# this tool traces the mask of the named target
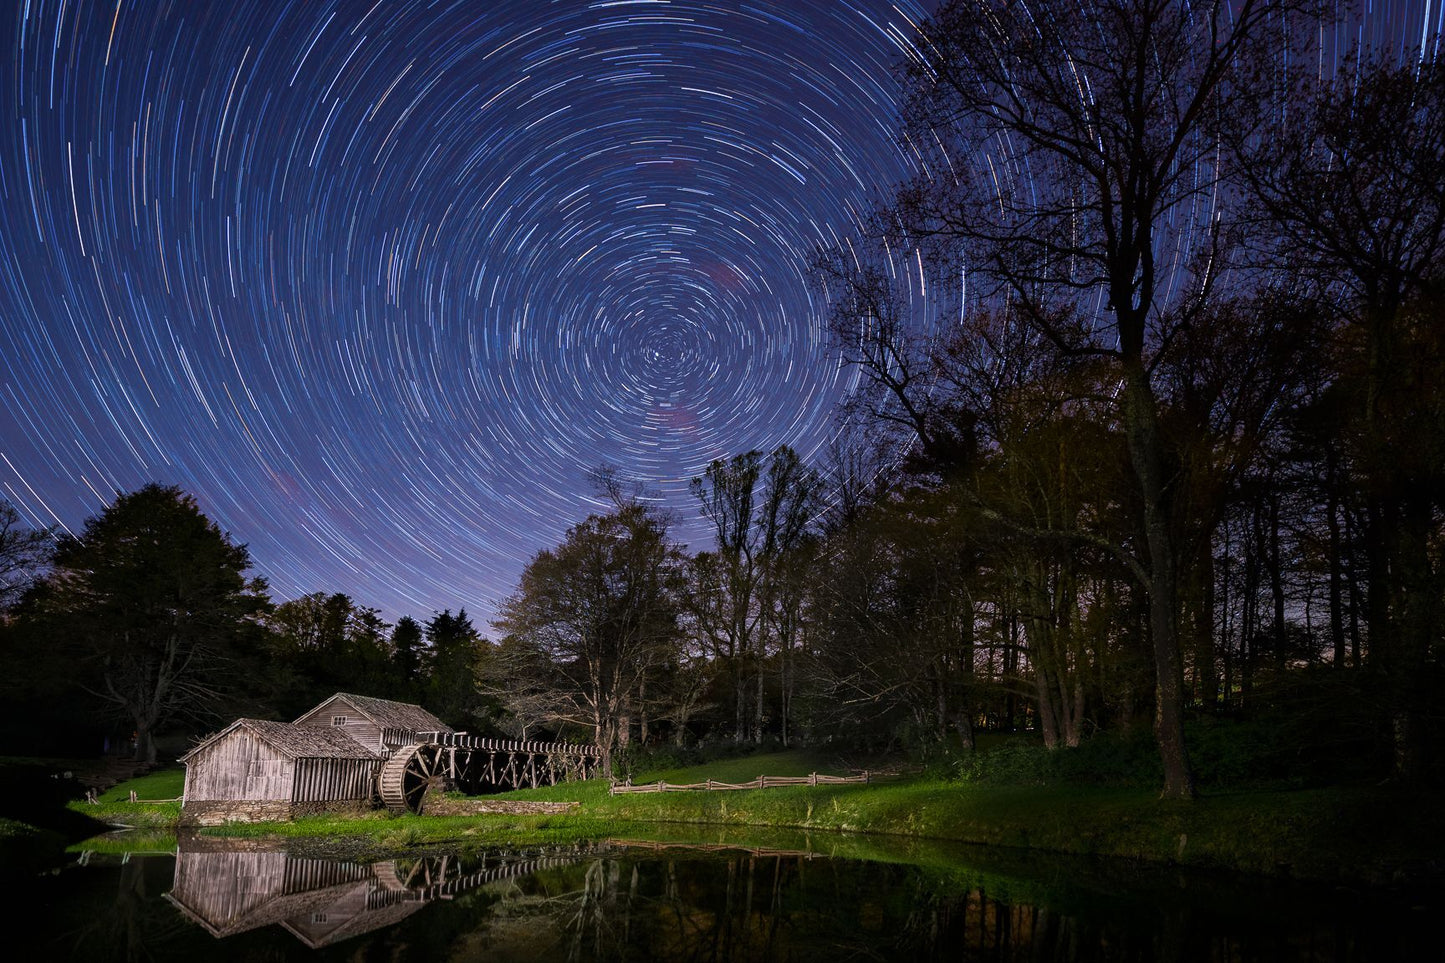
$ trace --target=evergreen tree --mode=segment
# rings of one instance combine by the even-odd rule
[[[155,730],[180,717],[212,719],[222,708],[222,698],[237,691],[235,667],[247,654],[248,636],[255,632],[255,619],[269,604],[262,580],[245,578],[251,561],[245,546],[236,544],[200,511],[194,499],[177,488],[153,484],[119,497],[104,511],[86,522],[82,535],[60,541],[52,571],[41,587],[35,614],[71,661],[81,689],[134,726],[137,760],[155,762]]]

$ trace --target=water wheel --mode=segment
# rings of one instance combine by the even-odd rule
[[[396,860],[372,863],[371,869],[378,882],[381,889],[393,892],[400,892],[405,890],[406,886],[400,874]]]
[[[433,745],[412,745],[400,748],[384,763],[378,777],[378,793],[387,809],[395,813],[420,812],[424,795],[431,779],[437,772],[441,754],[441,747]]]

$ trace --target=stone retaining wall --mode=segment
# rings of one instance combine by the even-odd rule
[[[294,803],[288,800],[201,800],[184,802],[179,823],[184,826],[215,826],[229,823],[284,822],[300,816],[326,814],[357,815],[368,811],[372,808],[367,801],[350,800]]]
[[[461,815],[498,814],[516,815],[525,814],[551,814],[572,811],[580,806],[579,802],[523,801],[509,801],[478,799],[456,799],[427,796],[423,806],[423,814],[438,816]]]
[[[182,825],[216,826],[229,822],[247,823],[277,821],[288,821],[291,817],[291,804],[289,800],[188,800],[183,803],[180,821]]]

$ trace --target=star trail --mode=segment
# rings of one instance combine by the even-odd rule
[[[685,522],[696,517],[684,487],[712,458],[788,442],[810,455],[825,443],[846,376],[827,350],[824,309],[806,277],[810,251],[854,231],[870,201],[910,169],[894,134],[897,87],[893,72],[923,11],[909,4],[625,2],[106,4],[30,0],[5,16],[3,231],[0,285],[4,444],[0,488],[36,524],[75,528],[114,497],[154,479],[179,485],[250,550],[277,597],[340,590],[393,616],[464,605],[485,615],[514,585],[522,564],[597,506],[586,473],[602,463],[655,488]]]
[[[531,556],[598,507],[587,473],[603,463],[655,489],[695,549],[706,541],[685,487],[714,458],[788,443],[812,458],[827,444],[850,377],[827,344],[825,307],[807,275],[810,252],[857,234],[872,204],[914,169],[914,157],[897,136],[897,63],[906,56],[926,7],[910,0],[652,0],[320,3],[9,0],[0,19],[0,103],[7,114],[0,150],[0,490],[34,525],[73,530],[115,497],[153,480],[181,486],[250,552],[278,599],[339,590],[391,617],[465,606],[486,621]],[[1388,28],[1419,37],[1441,15],[1429,4],[1381,5]]]

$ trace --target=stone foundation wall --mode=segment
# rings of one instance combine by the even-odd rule
[[[543,814],[562,813],[577,809],[581,804],[575,801],[565,802],[537,801],[497,801],[482,799],[456,799],[428,796],[423,805],[423,814],[441,816],[460,815],[499,814],[515,815],[522,814]]]
[[[275,821],[289,821],[292,817],[292,805],[289,800],[188,800],[183,803],[180,821],[182,825],[216,826],[229,822],[247,823]]]
[[[369,801],[352,800],[303,802],[295,803],[288,800],[202,800],[184,802],[179,823],[184,826],[215,826],[227,823],[244,823],[290,821],[299,816],[324,814],[357,815],[367,812],[372,808]]]
[[[354,816],[369,812],[374,808],[369,800],[335,800],[333,801],[320,801],[298,802],[292,804],[292,818],[303,816],[332,814]]]

